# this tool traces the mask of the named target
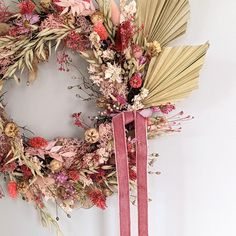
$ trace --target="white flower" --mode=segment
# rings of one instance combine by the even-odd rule
[[[96,66],[93,65],[95,64],[90,64],[88,68],[88,72],[89,74],[93,74],[97,72],[97,70]]]
[[[100,36],[95,32],[92,32],[89,37],[89,39],[93,46],[97,49],[99,49],[101,46],[100,42],[101,40]]]
[[[104,80],[99,76],[95,75],[91,75],[90,78],[93,82],[95,84],[98,86],[100,86],[100,83]]]
[[[134,1],[132,1],[123,8],[121,18],[121,22],[125,22],[124,21],[131,18],[136,14],[137,9],[136,5],[137,7],[136,1],[132,0]]]
[[[107,148],[99,148],[101,149],[97,149],[97,154],[98,154],[100,158],[99,159],[99,164],[103,164],[104,163],[108,160],[109,156],[109,154],[106,149]]]
[[[130,107],[127,109],[132,110],[136,110],[134,111],[140,110],[144,108],[144,106],[142,102],[148,95],[149,94],[149,90],[144,88],[142,88],[139,94],[134,97],[133,102],[134,102],[132,106],[128,106]]]
[[[149,94],[149,90],[144,88],[142,88],[140,94],[140,95],[142,99],[142,100],[148,96]]]
[[[122,83],[121,72],[121,68],[115,65],[110,64],[112,63],[107,63],[108,67],[105,72],[105,79],[108,79],[113,81],[113,82],[117,81],[118,83]]]
[[[108,49],[104,51],[102,55],[103,58],[106,59],[113,60],[115,55],[115,52],[113,50],[109,49]]]

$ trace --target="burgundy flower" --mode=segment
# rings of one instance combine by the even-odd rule
[[[28,179],[32,177],[32,173],[30,169],[30,167],[29,169],[26,165],[22,165],[21,168],[21,170],[25,178]]]
[[[137,174],[134,170],[130,168],[129,171],[129,176],[130,180],[135,181],[137,178]]]
[[[17,183],[13,181],[9,181],[11,182],[8,182],[7,187],[8,192],[10,196],[10,197],[15,198],[16,198],[18,193],[17,190]]]
[[[140,73],[138,73],[133,76],[132,77],[129,82],[129,83],[131,87],[136,89],[141,87],[142,85],[142,79]]]
[[[120,52],[124,51],[130,44],[131,40],[132,40],[135,33],[135,28],[132,23],[131,20],[126,20],[128,21],[124,21],[119,27],[116,33],[115,44],[115,49]]]

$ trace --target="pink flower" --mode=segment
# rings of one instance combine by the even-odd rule
[[[68,12],[70,12],[74,15],[78,15],[77,16],[81,15],[85,16],[90,15],[95,11],[95,7],[93,4],[92,0],[61,0],[57,2],[54,3],[57,5],[64,8],[64,9],[62,12],[62,14],[64,14]]]
[[[79,127],[83,128],[84,126],[81,120],[81,113],[74,113],[72,116],[75,120],[74,124]]]
[[[59,51],[57,54],[57,61],[60,66],[59,69],[61,71],[67,71],[68,73],[69,69],[69,66],[72,61],[72,60],[69,56],[68,54],[63,51]]]
[[[23,14],[29,14],[33,13],[36,7],[36,5],[30,0],[27,0],[23,1],[19,3],[20,13]]]
[[[9,192],[10,197],[15,198],[16,198],[18,193],[17,192],[17,183],[13,181],[9,181],[11,182],[8,182],[7,188],[8,190],[8,194]]]
[[[6,6],[4,0],[0,0],[0,22],[6,22],[9,17],[11,14],[9,11],[8,7]]]
[[[33,137],[35,138],[31,138],[28,142],[29,145],[34,148],[39,148],[37,149],[42,148],[43,148],[47,146],[48,145],[48,141],[41,137]]]
[[[174,110],[175,110],[175,106],[169,103],[168,104],[160,106],[159,107],[162,113],[167,114]]]
[[[141,47],[137,44],[133,44],[135,45],[132,45],[132,50],[133,56],[137,59],[141,58],[142,54],[143,56],[143,51]]]
[[[65,40],[65,43],[67,47],[75,51],[79,51],[82,52],[86,50],[90,47],[90,43],[86,36],[85,36],[74,31],[73,31],[69,33]]]
[[[26,14],[22,16],[22,19],[16,21],[15,24],[18,25],[10,29],[9,34],[9,35],[14,37],[17,36],[24,34],[26,34],[32,31],[32,29],[31,25],[33,25],[37,23],[40,19],[38,15],[34,14]]]
[[[106,29],[102,22],[97,22],[94,26],[94,32],[95,32],[100,36],[101,40],[106,40],[108,38],[108,34]]]
[[[142,85],[142,79],[140,73],[138,73],[133,76],[132,77],[129,82],[130,86],[133,88],[137,89],[141,87]]]
[[[124,95],[120,95],[120,94],[116,96],[115,96],[119,104],[120,103],[122,105],[126,105],[127,103],[126,97]]]

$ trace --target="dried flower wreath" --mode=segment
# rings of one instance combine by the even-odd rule
[[[22,72],[28,71],[27,85],[36,80],[38,63],[46,62],[50,56],[53,48],[57,51],[57,59],[61,71],[68,71],[72,62],[65,49],[69,49],[77,53],[88,62],[89,80],[80,72],[79,76],[82,82],[75,87],[89,95],[85,100],[96,99],[97,107],[101,110],[93,120],[95,125],[89,128],[82,118],[81,113],[73,114],[76,126],[85,129],[84,140],[76,138],[59,138],[49,141],[41,137],[26,137],[25,130],[9,118],[5,111],[5,105],[0,106],[0,174],[6,182],[7,191],[12,198],[19,196],[29,202],[33,202],[41,215],[42,223],[46,226],[55,225],[60,233],[57,223],[58,217],[52,217],[46,209],[46,202],[50,199],[70,217],[69,212],[76,207],[88,208],[95,206],[106,209],[106,198],[118,191],[120,203],[120,232],[122,236],[130,236],[130,226],[129,203],[137,199],[130,199],[129,195],[130,189],[137,189],[139,228],[139,236],[148,236],[147,203],[147,166],[152,167],[158,154],[147,155],[147,139],[160,135],[180,131],[180,122],[192,118],[181,112],[175,115],[167,115],[176,108],[171,104],[184,98],[197,88],[199,72],[203,64],[205,55],[209,46],[208,43],[198,46],[167,47],[168,43],[185,33],[189,14],[189,0],[143,0],[131,1],[121,0],[119,8],[113,0],[97,0],[95,4],[90,0],[41,0],[39,5],[32,0],[19,0],[17,12],[12,12],[0,0],[0,86],[3,91],[5,81],[13,78],[20,83]],[[0,198],[4,196],[4,189],[0,186]],[[150,169],[148,173],[159,173]]]

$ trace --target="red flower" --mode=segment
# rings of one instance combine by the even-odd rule
[[[140,74],[138,74],[140,73],[136,74],[130,79],[129,83],[131,87],[136,89],[141,87],[142,85],[142,79]]]
[[[30,0],[27,0],[23,1],[19,3],[20,13],[23,14],[32,14],[34,11],[36,7],[36,5]]]
[[[97,189],[95,190],[90,190],[92,191],[88,192],[88,195],[93,204],[100,208],[104,210],[107,206],[106,205],[106,198],[104,194],[103,194],[101,190]]]
[[[70,179],[74,181],[78,181],[80,177],[78,172],[75,170],[71,170],[71,172],[70,170],[68,174]]]
[[[97,22],[94,26],[94,32],[95,32],[100,36],[101,40],[106,40],[108,37],[109,36],[105,27],[102,22]]]
[[[9,183],[8,181],[7,190],[8,188],[8,192],[10,196],[10,197],[15,198],[16,198],[18,193],[17,192],[17,186],[16,182],[12,181],[10,181]]]
[[[31,138],[28,142],[29,145],[34,148],[42,148],[48,145],[48,141],[41,137],[33,137],[35,138]]]
[[[30,179],[28,178],[32,177],[32,173],[30,169],[30,167],[29,169],[26,165],[22,165],[24,166],[21,166],[21,170],[25,178]]]
[[[135,181],[137,179],[137,175],[135,171],[134,170],[130,168],[129,171],[129,176],[130,180]]]

